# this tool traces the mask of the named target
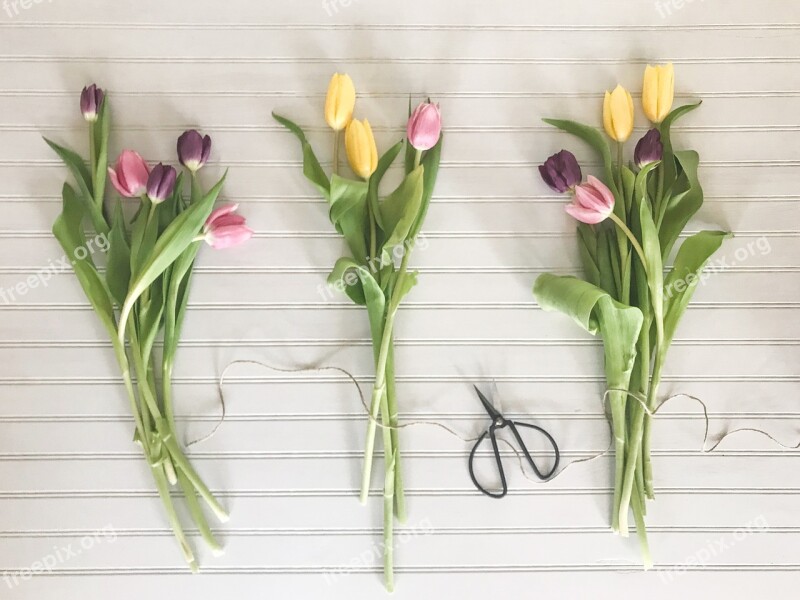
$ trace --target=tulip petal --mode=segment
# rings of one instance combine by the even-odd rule
[[[565,206],[565,211],[572,217],[581,222],[588,224],[596,224],[602,222],[608,216],[583,207],[575,203],[571,203]]]
[[[220,218],[233,212],[237,210],[239,205],[236,203],[229,203],[218,208],[213,211],[207,219],[205,224],[206,228],[207,228],[215,224]]]

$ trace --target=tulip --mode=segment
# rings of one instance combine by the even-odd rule
[[[171,166],[164,166],[161,162],[152,169],[147,184],[147,195],[153,204],[159,204],[171,196],[174,190],[177,176],[175,168]]]
[[[240,215],[233,214],[238,208],[238,204],[228,204],[214,210],[208,218],[204,226],[202,239],[215,249],[225,249],[243,243],[252,237],[253,231],[246,226],[246,219]]]
[[[94,84],[83,88],[80,99],[80,108],[84,118],[88,122],[93,123],[97,121],[104,98],[104,92]]]
[[[138,197],[142,196],[146,193],[149,175],[149,169],[146,162],[137,152],[129,150],[124,150],[120,155],[114,167],[108,167],[109,176],[113,185],[120,194],[125,197]]]
[[[660,161],[663,155],[663,144],[661,141],[661,135],[658,129],[651,129],[640,139],[636,145],[634,155],[634,160],[637,166],[641,168],[648,164]]]
[[[409,142],[416,150],[421,151],[428,150],[433,147],[438,143],[442,130],[441,116],[438,105],[428,102],[423,102],[414,110],[407,123],[407,135]]]
[[[180,163],[193,173],[197,171],[206,164],[210,154],[211,146],[211,139],[209,135],[203,136],[196,130],[187,130],[178,138],[177,145],[177,151]]]
[[[665,65],[647,66],[645,70],[642,97],[644,111],[649,120],[654,123],[661,123],[670,112],[674,98],[674,66],[670,63]]]
[[[548,158],[543,165],[538,166],[541,177],[550,188],[559,193],[564,193],[573,188],[581,181],[582,175],[580,167],[574,155],[565,149]]]
[[[604,126],[607,133],[614,140],[621,143],[628,140],[633,130],[634,118],[634,110],[632,98],[630,93],[619,84],[612,92],[606,91],[604,101],[603,116]]]
[[[360,121],[354,118],[347,126],[345,134],[345,145],[348,159],[352,169],[356,174],[364,179],[368,179],[373,174],[377,167],[378,157],[376,143],[371,128],[367,119]]]
[[[577,220],[587,224],[596,224],[602,222],[612,214],[615,203],[615,198],[607,186],[593,176],[589,176],[587,183],[576,186],[573,202],[565,207],[566,212]]]
[[[329,84],[324,111],[326,121],[333,130],[340,131],[346,127],[350,122],[352,118],[355,104],[355,89],[352,79],[346,74],[335,73],[332,77]]]

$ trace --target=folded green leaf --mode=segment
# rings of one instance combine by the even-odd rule
[[[670,113],[664,120],[659,127],[663,149],[664,179],[664,184],[667,188],[673,184],[677,176],[676,166],[673,158],[675,154],[673,148],[671,138],[671,129],[674,122],[684,115],[698,108],[702,104],[702,100],[696,103],[682,106],[674,109]]]
[[[685,191],[666,200],[666,205],[663,220],[659,225],[659,234],[662,251],[662,258],[666,260],[679,236],[688,222],[702,206],[704,194],[698,178],[699,156],[696,151],[680,151],[675,153],[675,157],[682,169],[677,181]]]
[[[303,155],[303,172],[306,178],[316,186],[326,200],[330,201],[331,197],[330,191],[331,183],[321,166],[313,150],[304,133],[300,127],[290,120],[280,116],[273,112],[272,115],[274,119],[289,130],[298,138],[301,143]]]
[[[380,210],[379,195],[379,190],[380,184],[385,174],[400,152],[405,144],[405,140],[401,140],[389,149],[379,160],[375,171],[369,180],[368,200],[377,224],[380,229],[386,231]]]
[[[404,243],[408,239],[410,231],[417,219],[421,207],[423,190],[424,166],[419,166],[404,178],[400,185],[380,203],[380,210],[387,238],[383,246],[383,257],[390,257],[392,249],[396,246]]]

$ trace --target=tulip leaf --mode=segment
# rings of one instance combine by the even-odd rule
[[[533,291],[539,305],[546,311],[558,311],[571,318],[590,334],[601,336],[604,342],[605,368],[607,381],[609,388],[627,389],[636,357],[636,347],[643,321],[643,314],[638,308],[625,305],[616,301],[605,291],[589,283],[573,277],[542,274],[536,280]]]
[[[720,247],[724,240],[733,236],[729,232],[703,230],[693,235],[685,240],[678,251],[673,267],[666,279],[664,286],[666,299],[664,323],[665,327],[665,352],[671,343],[678,324],[695,291],[698,284],[701,280],[701,273],[710,258]]]
[[[112,226],[109,236],[109,246],[107,266],[105,276],[111,294],[120,306],[125,302],[131,277],[130,258],[130,248],[128,243],[121,203],[118,200],[112,219]]]
[[[704,193],[698,178],[699,156],[696,151],[680,151],[675,153],[675,157],[682,168],[677,181],[685,191],[665,199],[666,204],[662,221],[659,225],[659,233],[663,259],[666,260],[679,236],[688,222],[703,204]]]
[[[108,234],[109,228],[100,208],[95,204],[93,192],[92,176],[82,158],[74,152],[46,138],[42,139],[56,152],[71,172],[78,186],[79,193],[75,195],[83,202],[86,214],[90,217],[97,234]]]
[[[71,260],[73,269],[82,288],[87,298],[113,340],[117,339],[112,294],[99,274],[89,252],[79,251],[86,248],[86,240],[82,224],[84,213],[84,207],[76,192],[70,185],[65,183],[62,190],[63,205],[61,214],[57,218],[53,226],[53,232],[66,254]]]
[[[164,360],[169,362],[173,360],[177,347],[188,301],[188,292],[192,274],[192,268],[200,246],[194,243],[186,249],[169,269],[169,277],[166,285],[164,317]]]
[[[379,186],[385,174],[395,160],[405,144],[405,140],[401,140],[389,149],[379,160],[375,171],[369,179],[369,184],[368,199],[372,212],[375,217],[377,225],[381,230],[385,231],[379,203]]]
[[[368,225],[367,198],[368,188],[366,182],[347,179],[334,174],[331,179],[330,198],[330,219],[339,233],[343,235],[354,258],[361,264],[367,264],[367,250],[366,233]]]
[[[639,216],[639,224],[641,228],[641,245],[646,263],[647,281],[650,294],[650,300],[654,318],[658,324],[663,320],[663,268],[661,247],[659,241],[659,237],[646,196],[647,166],[637,176],[637,190],[635,200],[638,204]],[[652,168],[655,164],[647,165]]]
[[[383,314],[383,308],[385,304],[385,296],[382,289],[368,269],[350,257],[343,257],[337,260],[333,270],[327,278],[328,285],[346,293],[356,304],[367,307],[373,311],[377,302],[377,296],[381,296],[381,314]],[[373,315],[369,315],[372,326]]]
[[[272,115],[275,120],[289,130],[298,138],[301,143],[303,155],[303,172],[306,178],[316,186],[326,200],[331,201],[331,182],[322,168],[310,144],[301,128],[293,122],[273,112]]]
[[[600,286],[600,277],[599,268],[597,262],[597,238],[595,233],[591,226],[579,222],[577,230],[578,234],[579,250],[585,276],[588,281],[594,285]]]
[[[379,204],[387,238],[383,245],[383,260],[388,260],[388,255],[395,246],[405,243],[420,211],[423,192],[424,167],[420,165],[403,179],[399,186]]]
[[[439,170],[444,133],[442,133],[436,145],[425,153],[422,159],[421,164],[424,169],[423,190],[420,208],[415,222],[409,234],[408,239],[413,240],[418,236],[424,223],[432,197]]]
[[[702,104],[702,100],[696,103],[686,105],[673,109],[661,124],[659,128],[663,150],[663,164],[665,185],[668,187],[672,185],[677,176],[677,168],[674,161],[675,152],[674,154],[671,138],[671,129],[674,122],[684,115],[698,108]]]
[[[392,297],[394,302],[398,305],[418,283],[418,271],[407,271],[399,288],[394,288]]]
[[[598,286],[610,294],[613,298],[618,298],[621,285],[619,278],[617,249],[611,246],[616,243],[614,234],[610,230],[604,229],[597,229],[597,262],[599,271],[600,285]]]
[[[120,316],[120,330],[124,331],[127,319],[134,304],[149,286],[195,241],[209,215],[225,181],[226,176],[224,174],[214,187],[197,203],[192,205],[186,210],[176,217],[158,239],[146,260],[140,267],[133,279]]]
[[[548,119],[543,119],[544,122],[564,131],[580,138],[586,142],[600,154],[604,167],[604,182],[611,190],[615,197],[619,200],[620,197],[614,176],[613,160],[609,144],[605,136],[598,129],[570,120]]]

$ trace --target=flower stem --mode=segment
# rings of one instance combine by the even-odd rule
[[[339,171],[339,158],[340,136],[340,130],[334,131],[333,154],[333,173],[338,175]]]
[[[405,498],[401,467],[399,446],[398,413],[395,383],[394,352],[394,347],[391,343],[389,357],[386,370],[386,390],[388,405],[389,417],[389,421],[391,428],[392,446],[394,453],[395,467],[394,465],[395,477],[394,489],[395,501],[395,514],[400,523],[405,522],[406,518]]]
[[[608,215],[617,226],[627,237],[638,254],[646,273],[647,273],[647,262],[645,258],[644,251],[636,238],[624,222],[615,214],[612,212]]]

